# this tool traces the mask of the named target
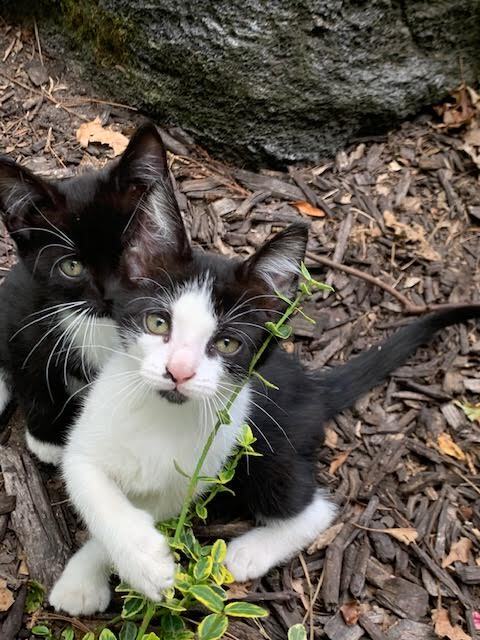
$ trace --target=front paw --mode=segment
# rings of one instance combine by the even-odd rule
[[[270,556],[268,545],[261,534],[259,530],[254,530],[233,540],[228,544],[225,564],[227,568],[233,576],[236,582],[244,582],[264,576],[276,563],[274,558]]]
[[[108,606],[111,597],[108,579],[97,576],[89,576],[75,572],[67,568],[62,574],[52,589],[49,598],[49,603],[57,611],[62,611],[67,613],[72,616],[76,616],[91,615],[98,612],[104,612]]]
[[[174,584],[175,573],[176,569],[173,557],[165,537],[152,526],[141,530],[137,529],[131,532],[128,542],[112,556],[115,567],[121,579],[127,583],[132,589],[141,593],[153,601],[162,600],[163,592]]]

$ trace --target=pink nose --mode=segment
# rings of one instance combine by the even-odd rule
[[[181,384],[193,378],[196,372],[195,364],[191,354],[187,349],[182,349],[174,353],[167,365],[166,369],[176,384]]]

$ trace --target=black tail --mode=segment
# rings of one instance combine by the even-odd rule
[[[325,389],[328,402],[328,417],[331,418],[343,410],[353,405],[361,396],[380,383],[384,381],[387,376],[406,361],[415,351],[418,347],[430,341],[438,330],[453,324],[464,322],[470,319],[480,317],[480,304],[472,304],[432,313],[421,318],[400,329],[384,342],[371,348],[345,364],[320,374],[322,385]]]

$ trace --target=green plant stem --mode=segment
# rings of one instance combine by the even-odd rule
[[[185,523],[195,492],[204,462],[218,431],[223,424],[218,419],[215,425],[208,437],[189,483],[186,497],[183,503],[181,512],[177,524],[173,541],[174,546],[179,544],[181,536]],[[265,340],[260,348],[251,360],[247,374],[243,382],[237,385],[234,389],[226,404],[225,409],[228,412],[252,375],[255,368],[274,336],[271,332]],[[280,328],[290,317],[295,311],[306,295],[300,292],[286,310],[276,324],[276,328]]]
[[[144,615],[141,625],[137,634],[136,640],[142,640],[148,628],[148,626],[155,613],[156,605],[152,602],[148,602],[147,609]]]

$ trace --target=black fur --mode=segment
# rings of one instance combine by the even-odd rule
[[[111,316],[111,291],[115,288],[120,255],[131,243],[130,222],[155,180],[167,171],[166,154],[159,134],[154,125],[146,124],[137,130],[122,157],[103,170],[63,181],[47,182],[7,158],[0,158],[0,211],[4,222],[17,246],[19,262],[10,272],[0,290],[0,372],[7,380],[26,416],[29,430],[38,439],[55,444],[61,444],[78,407],[78,397],[68,401],[72,393],[66,387],[64,370],[84,383],[97,372],[82,363],[78,351],[73,351],[65,364],[68,344],[57,344],[59,330],[46,334],[58,321],[58,315],[49,315],[48,308],[58,304],[83,301],[76,310],[88,309],[89,316],[106,317]],[[64,276],[58,267],[59,259],[65,254],[82,262],[86,270],[80,278],[70,279]]]
[[[236,497],[235,508],[256,517],[283,518],[297,514],[312,500],[316,486],[315,476],[316,452],[323,439],[323,424],[355,401],[364,393],[381,382],[410,356],[418,346],[429,341],[440,328],[480,316],[480,303],[426,316],[397,331],[391,338],[337,368],[313,373],[307,372],[298,360],[285,353],[274,340],[261,361],[258,372],[279,389],[266,388],[258,378],[252,378],[252,403],[249,422],[257,438],[256,448],[262,457],[242,461],[232,484]],[[294,225],[276,236],[246,263],[189,249],[179,211],[173,207],[164,213],[174,220],[172,227],[179,236],[173,246],[182,248],[181,252],[175,249],[159,254],[147,250],[148,236],[140,231],[136,238],[137,252],[147,257],[142,266],[145,278],[140,281],[130,278],[137,268],[127,251],[122,258],[123,285],[117,293],[114,314],[126,342],[131,341],[131,334],[140,331],[147,313],[169,314],[168,302],[156,302],[165,291],[171,291],[191,280],[211,281],[215,308],[219,323],[218,335],[212,337],[212,344],[220,337],[229,336],[240,340],[242,345],[237,354],[223,358],[230,373],[240,381],[244,378],[252,357],[266,337],[264,326],[266,320],[275,320],[284,308],[284,303],[274,296],[270,284],[262,278],[269,260],[281,255],[299,264],[305,254],[306,230],[303,225]],[[272,273],[274,287],[278,281],[288,288],[295,284],[296,276]],[[223,510],[233,504],[228,498],[222,505]],[[243,324],[239,325],[231,320],[237,314]]]

